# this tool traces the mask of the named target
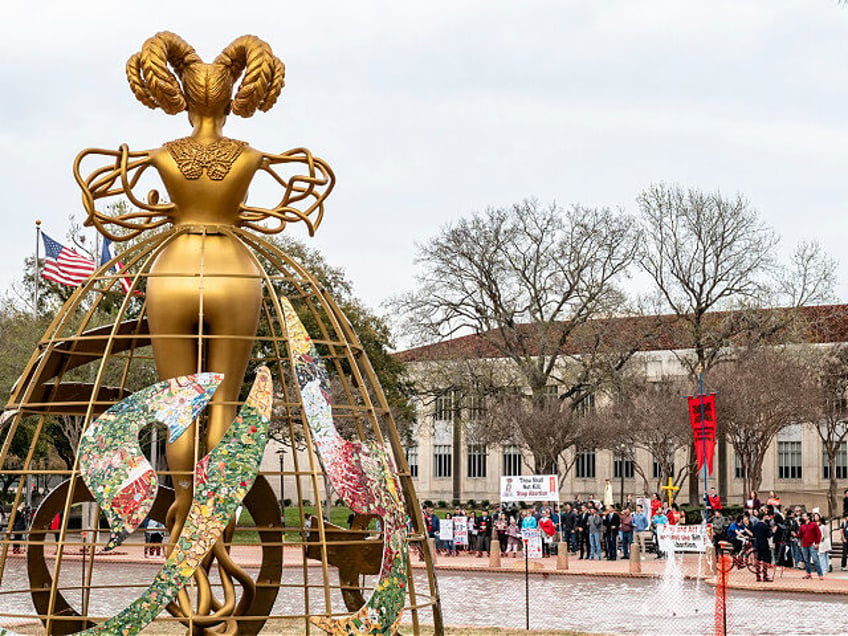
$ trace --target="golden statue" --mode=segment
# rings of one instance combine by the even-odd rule
[[[191,136],[165,143],[162,148],[143,152],[88,150],[78,155],[74,173],[84,192],[84,203],[89,216],[87,221],[112,240],[125,240],[166,222],[188,230],[163,246],[154,260],[147,285],[147,315],[158,376],[162,379],[213,369],[226,377],[211,401],[205,447],[213,448],[233,419],[258,324],[262,297],[262,280],[253,254],[235,235],[221,232],[221,228],[246,227],[266,233],[279,232],[289,220],[307,220],[317,208],[318,216],[309,233],[320,223],[323,201],[334,185],[330,167],[301,148],[278,156],[259,152],[244,142],[223,137],[222,130],[229,112],[248,118],[258,109],[266,111],[274,105],[284,84],[284,66],[264,41],[250,35],[237,38],[210,64],[206,64],[184,40],[173,33],[162,32],[149,39],[127,63],[127,78],[135,96],[145,105],[174,115],[185,110],[193,129]],[[284,186],[283,201],[275,208],[266,210],[245,206],[248,188],[259,170],[268,172]],[[190,474],[197,460],[192,429],[166,449],[170,470]],[[171,203],[159,205],[156,193],[143,202],[134,197],[131,186],[151,166],[159,173]],[[192,499],[192,489],[177,478],[175,485],[175,505],[167,517],[172,536],[177,537]],[[95,200],[123,193],[147,214],[111,217],[96,210]],[[79,173],[80,160],[94,153],[114,157],[114,163],[83,180]],[[308,170],[307,176],[284,181],[272,168],[282,163],[302,163]],[[206,351],[198,351],[198,329],[215,337],[206,343]],[[303,213],[291,207],[302,200],[310,204]],[[108,230],[109,223],[131,231],[121,234]],[[272,229],[260,224],[268,217],[279,221]],[[244,73],[244,78],[233,98],[234,82]]]
[[[311,236],[322,220],[324,200],[334,186],[334,176],[327,164],[302,147],[280,154],[263,153],[221,133],[230,111],[245,118],[274,106],[284,84],[284,66],[263,40],[249,35],[236,39],[210,64],[204,63],[190,45],[173,33],[161,32],[149,39],[127,63],[127,77],[133,93],[144,105],[173,115],[186,110],[193,133],[148,151],[90,149],[78,154],[73,171],[82,190],[87,222],[112,241],[137,239],[122,255],[135,288],[144,288],[142,312],[134,318],[128,310],[132,296],[126,296],[114,325],[95,326],[90,308],[81,323],[72,317],[89,297],[93,308],[115,285],[119,277],[103,268],[67,302],[55,319],[14,391],[6,412],[14,419],[0,453],[1,470],[17,427],[24,416],[44,418],[57,413],[84,416],[86,423],[133,389],[126,385],[129,370],[149,343],[160,380],[208,370],[226,376],[211,401],[205,426],[196,422],[165,451],[174,495],[158,499],[152,513],[163,517],[174,540],[180,533],[193,498],[192,473],[199,458],[218,443],[237,413],[247,368],[254,358],[268,364],[282,387],[284,420],[292,440],[300,433],[311,444],[307,427],[297,434],[300,404],[292,374],[292,351],[288,351],[283,307],[272,285],[282,283],[294,292],[291,300],[317,324],[316,342],[324,347],[348,403],[332,408],[354,425],[361,439],[390,444],[412,521],[411,543],[417,544],[427,567],[429,590],[416,592],[410,575],[408,593],[414,632],[419,633],[418,607],[431,606],[436,633],[442,633],[441,615],[426,532],[391,414],[374,373],[346,318],[309,273],[259,235],[278,234],[289,222],[304,221]],[[254,634],[260,632],[274,605],[283,560],[279,531],[296,530],[302,538],[304,618],[316,613],[330,615],[336,590],[352,612],[362,604],[358,580],[376,566],[366,522],[356,522],[358,530],[346,531],[323,521],[320,505],[308,526],[304,500],[319,502],[323,470],[311,455],[306,462],[293,452],[294,470],[266,474],[293,478],[298,489],[298,523],[285,529],[267,479],[261,475],[245,502],[256,523],[264,553],[258,583],[230,557],[229,547],[219,542],[196,573],[194,598],[185,591],[167,609],[194,633]],[[64,522],[57,545],[55,577],[39,562],[28,567],[33,599],[49,633],[69,633],[92,625],[86,606],[76,610],[61,594],[58,573],[66,538],[73,535]],[[55,512],[45,503],[52,497],[66,514],[85,497],[74,467],[61,487],[48,496],[32,523],[31,552],[43,561],[46,524]],[[279,204],[268,209],[250,205],[246,194],[259,173],[268,175],[283,189]],[[310,557],[322,560],[323,607],[312,609],[307,593],[310,583],[306,560]],[[136,209],[118,214],[97,210],[97,200],[124,195]],[[150,167],[164,185],[167,201],[153,188],[144,198],[135,194]],[[68,373],[93,361],[99,365],[92,384],[68,381]],[[124,364],[119,387],[107,387],[104,379],[109,361]],[[217,562],[224,600],[217,600],[208,574],[213,557]],[[106,156],[109,163],[82,177],[82,162]],[[330,584],[329,564],[344,572],[341,588]],[[0,555],[0,579],[6,566],[7,539]],[[34,474],[31,451],[21,474]],[[233,578],[245,588],[240,601],[233,590]],[[256,353],[259,342],[272,355]],[[234,521],[225,536],[232,537]]]

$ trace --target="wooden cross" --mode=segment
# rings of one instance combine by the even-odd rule
[[[676,491],[681,488],[673,485],[673,480],[671,476],[669,476],[667,485],[661,487],[661,490],[667,491],[668,503],[669,507],[671,507],[673,500],[673,495],[674,491]]]

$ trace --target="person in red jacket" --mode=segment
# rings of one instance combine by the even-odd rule
[[[722,505],[720,497],[715,487],[712,487],[708,496],[709,507],[713,513],[716,511],[722,511]]]
[[[537,523],[542,535],[543,558],[551,556],[552,551],[551,547],[553,544],[554,536],[556,532],[556,528],[546,509]]]
[[[662,510],[663,504],[660,498],[658,493],[654,493],[653,497],[650,503],[650,517],[651,519],[656,515],[658,511]]]
[[[818,547],[822,537],[819,527],[806,512],[801,515],[801,525],[798,532],[801,552],[805,565],[806,572],[805,579],[811,579],[811,565],[814,564],[819,579],[823,578],[822,570],[818,555]]]

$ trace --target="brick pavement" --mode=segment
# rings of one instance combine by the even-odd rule
[[[839,572],[838,561],[833,571],[820,580],[814,574],[812,579],[803,579],[805,571],[788,568],[775,568],[773,581],[766,583],[757,582],[753,571],[733,569],[728,580],[728,588],[739,589],[848,595],[848,572]],[[531,560],[528,564],[531,574],[567,576],[632,577],[653,578],[661,576],[666,567],[666,562],[649,553],[641,560],[641,573],[633,574],[628,560],[581,560],[575,555],[569,555],[567,570],[557,569],[558,557]],[[493,567],[486,556],[479,557],[460,552],[458,556],[436,555],[436,571],[485,571],[507,573],[524,573],[524,558],[501,557],[499,567]],[[129,563],[162,562],[162,557],[144,558],[142,543],[128,542],[118,548],[116,553],[97,555],[101,562]],[[705,560],[694,554],[678,555],[679,568],[687,578],[699,577],[714,585],[716,576],[707,570]],[[260,565],[261,549],[254,545],[233,545],[232,554],[236,562],[247,567]],[[284,551],[284,567],[302,567],[302,549],[298,546],[285,546]],[[78,548],[72,547],[66,554],[67,559],[78,559],[82,557]],[[421,568],[423,564],[418,557],[413,556],[413,568]],[[24,555],[13,555],[10,549],[8,559],[22,559]],[[320,567],[320,562],[310,560],[309,566]],[[47,557],[55,552],[47,548]]]

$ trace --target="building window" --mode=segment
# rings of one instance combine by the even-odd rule
[[[667,476],[663,474],[661,463],[657,459],[656,455],[653,455],[652,468],[652,473],[653,479],[659,479]],[[668,461],[669,471],[669,475],[674,475],[675,470],[673,461]]]
[[[596,477],[595,460],[596,459],[594,450],[585,450],[577,453],[575,464],[576,477],[580,479],[592,479]]]
[[[469,421],[477,421],[482,420],[486,413],[484,401],[484,397],[477,395],[471,395],[467,397],[467,416]]]
[[[802,479],[801,451],[801,441],[778,441],[778,479]]]
[[[632,479],[634,475],[634,464],[632,459],[626,458],[616,455],[614,458],[614,478],[622,478],[622,463],[623,465],[623,477],[626,479]]]
[[[470,478],[481,478],[487,476],[487,449],[485,444],[469,444],[467,451],[467,476]]]
[[[452,392],[447,392],[437,397],[434,406],[434,420],[439,421],[453,421],[454,405],[453,396]]]
[[[448,478],[452,476],[452,446],[449,444],[438,444],[433,446],[434,452],[434,467],[433,476],[436,478]]]
[[[745,477],[743,466],[742,459],[739,454],[735,453],[734,468],[734,474],[736,479],[744,479]]]
[[[409,469],[411,477],[418,477],[418,447],[410,447],[406,449],[406,459]]]
[[[503,476],[517,476],[522,474],[522,455],[519,449],[515,445],[505,447],[503,451]]]
[[[594,412],[595,410],[595,395],[590,393],[590,394],[585,395],[583,399],[575,404],[574,410],[574,414],[578,416],[584,416]]]
[[[837,450],[835,456],[835,479],[848,479],[848,442],[842,441]],[[830,479],[830,468],[825,445],[823,442],[822,450],[823,479]]]

